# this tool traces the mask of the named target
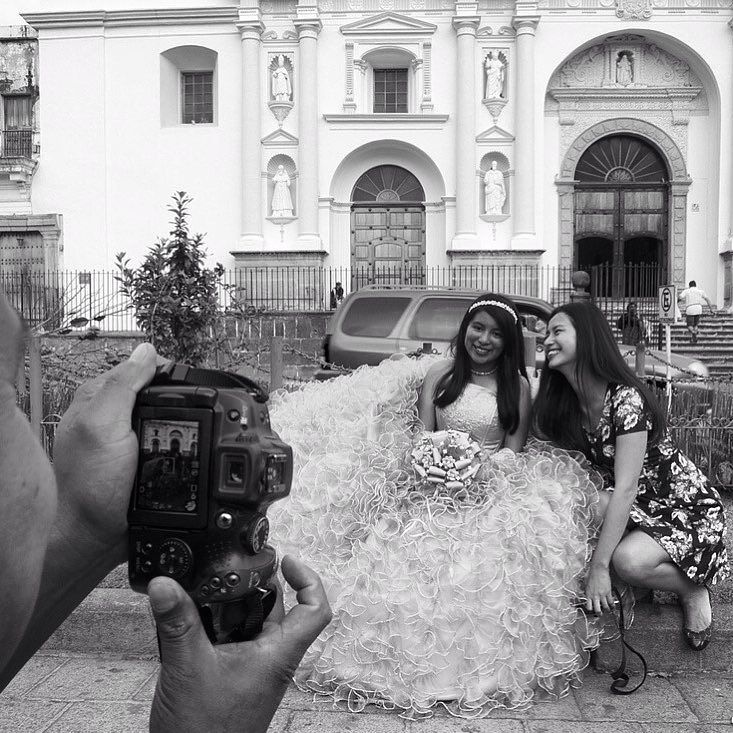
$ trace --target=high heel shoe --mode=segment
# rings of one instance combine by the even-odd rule
[[[708,594],[709,601],[711,608],[711,622],[706,628],[699,631],[693,631],[683,626],[683,635],[688,646],[695,651],[702,651],[707,647],[712,637],[713,629],[712,600],[710,589],[706,586],[706,590]]]

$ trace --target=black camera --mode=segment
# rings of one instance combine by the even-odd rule
[[[270,425],[266,392],[255,383],[237,374],[195,368],[175,363],[159,369],[150,385],[139,393],[133,414],[133,426],[139,441],[138,467],[128,512],[129,536],[129,581],[134,590],[145,593],[149,580],[162,574],[176,579],[195,601],[210,639],[215,643],[245,640],[258,634],[278,595],[273,580],[277,562],[276,552],[267,542],[269,531],[266,509],[272,502],[289,494],[292,477],[292,448],[280,440]]]

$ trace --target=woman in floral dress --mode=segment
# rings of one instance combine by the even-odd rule
[[[705,475],[675,446],[667,432],[663,414],[658,404],[622,359],[604,315],[589,303],[572,303],[556,308],[550,319],[544,343],[548,368],[543,370],[535,410],[535,427],[538,433],[564,447],[583,451],[603,476],[607,488],[601,508],[604,523],[586,575],[587,608],[598,613],[609,609],[613,602],[610,575],[611,564],[619,577],[632,585],[677,593],[685,616],[684,637],[691,649],[703,650],[710,641],[712,626],[709,586],[729,576],[730,570],[724,541],[725,525],[724,511],[718,493],[708,485]]]

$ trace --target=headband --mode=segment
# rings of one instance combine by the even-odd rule
[[[469,313],[476,308],[483,306],[493,306],[501,308],[508,312],[512,317],[515,323],[517,323],[517,314],[513,308],[505,303],[494,300],[482,300],[472,304],[468,310]]]

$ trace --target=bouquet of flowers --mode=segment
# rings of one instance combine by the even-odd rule
[[[423,488],[439,490],[444,489],[454,496],[467,494],[465,490],[471,486],[480,467],[481,451],[479,444],[471,439],[468,433],[455,430],[445,430],[443,431],[423,433],[418,439],[411,455],[411,464],[418,482]]]

